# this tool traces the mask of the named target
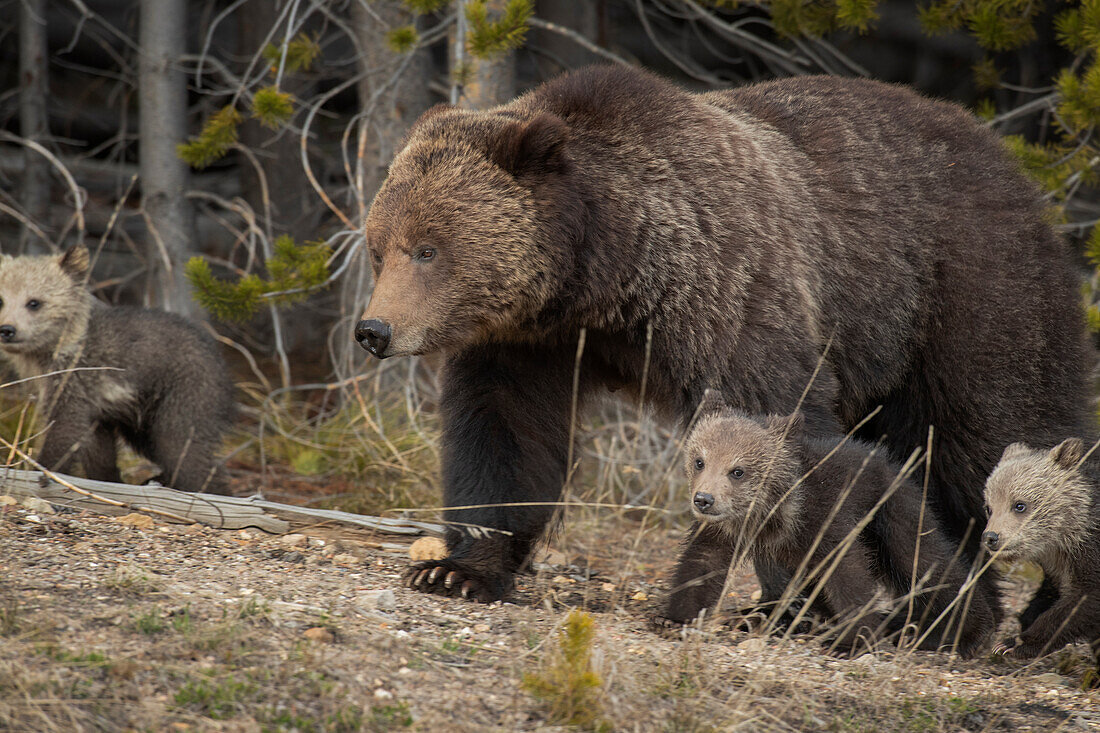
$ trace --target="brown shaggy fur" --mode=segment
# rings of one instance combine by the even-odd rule
[[[33,381],[39,393],[39,413],[45,424],[37,460],[50,470],[69,471],[78,460],[88,478],[118,482],[117,441],[120,437],[161,468],[160,482],[182,490],[224,493],[225,485],[215,454],[235,412],[231,379],[212,339],[180,316],[159,311],[128,307],[108,307],[93,298],[85,286],[89,265],[88,250],[82,244],[57,257],[0,257],[0,330],[0,351],[21,378],[42,377]],[[110,367],[106,370],[70,371],[91,367]]]
[[[727,409],[701,419],[685,447],[696,525],[686,542],[663,617],[678,622],[689,621],[717,602],[729,565],[722,562],[733,551],[737,557],[769,560],[793,575],[808,595],[820,584],[817,608],[845,624],[834,644],[848,652],[860,645],[860,632],[891,632],[903,627],[912,597],[912,616],[919,635],[932,628],[921,648],[951,647],[958,631],[959,653],[970,656],[995,626],[997,599],[992,584],[979,582],[969,600],[962,594],[968,571],[954,555],[956,548],[930,511],[925,513],[921,527],[922,487],[902,477],[900,468],[860,441],[806,436],[800,414],[783,418],[753,418]],[[949,623],[950,605],[956,598],[962,625]],[[881,586],[890,602],[880,609],[876,592]],[[918,582],[914,592],[912,584],[914,571]],[[836,568],[822,581],[835,561]],[[890,492],[881,507],[875,505]]]
[[[1021,633],[1010,653],[1025,658],[1056,651],[1066,644],[1081,640],[1089,643],[1100,660],[1100,461],[1095,457],[1084,458],[1085,448],[1081,439],[1071,437],[1051,450],[1035,450],[1023,444],[1011,444],[987,481],[985,495],[989,517],[983,537],[987,550],[1006,560],[1022,559],[1037,563],[1057,591],[1028,609],[1028,615],[1021,616]]]
[[[578,384],[581,402],[604,386],[643,389],[651,404],[686,426],[707,387],[718,388],[730,403],[753,413],[791,413],[827,346],[825,363],[802,407],[813,430],[848,428],[879,404],[884,408],[861,434],[873,440],[885,434],[891,455],[902,459],[936,427],[931,496],[949,534],[961,538],[982,515],[981,486],[1005,444],[1023,439],[1046,445],[1083,425],[1086,401],[1084,327],[1066,247],[1044,221],[1040,197],[991,132],[959,107],[919,97],[905,88],[864,80],[801,77],[705,94],[691,94],[640,70],[595,67],[564,75],[488,112],[435,108],[412,128],[371,208],[364,228],[377,280],[362,323],[383,324],[389,337],[378,357],[443,351],[447,358],[442,397],[445,503],[449,506],[557,500],[566,475],[574,364],[581,328],[587,333]],[[552,508],[491,507],[447,512],[449,520],[507,531],[511,534],[450,532],[450,559],[414,567],[410,583],[425,591],[500,599],[554,513]],[[784,586],[764,573],[769,595]]]

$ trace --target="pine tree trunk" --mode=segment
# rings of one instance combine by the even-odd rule
[[[429,55],[423,50],[414,51],[411,57],[396,54],[387,46],[386,35],[389,30],[415,22],[402,0],[371,1],[369,11],[359,3],[352,3],[352,21],[364,53],[359,61],[361,70],[376,70],[364,77],[358,88],[361,108],[367,115],[360,139],[364,146],[358,174],[363,203],[359,218],[363,218],[407,129],[433,101],[429,88],[432,72]],[[342,318],[336,340],[335,367],[339,377],[351,376],[362,363],[365,355],[352,338],[353,328],[369,298],[372,281],[366,253],[361,248],[342,281],[341,302]]]
[[[20,78],[20,134],[25,138],[46,146],[49,134],[47,109],[48,53],[46,14],[47,6],[46,0],[24,0],[19,4]],[[24,169],[21,196],[21,203],[25,215],[42,230],[49,232],[50,179],[47,161],[36,151],[24,147]],[[18,253],[40,253],[49,251],[49,244],[23,225],[18,249]]]
[[[146,256],[152,275],[148,282],[147,300],[174,312],[191,314],[196,311],[183,270],[192,249],[194,226],[194,210],[185,197],[189,176],[187,165],[176,155],[176,146],[187,137],[187,93],[185,76],[177,61],[184,51],[188,22],[186,0],[142,0],[140,10],[139,43],[141,48],[139,70],[140,111],[139,115],[140,177],[148,233]]]
[[[459,102],[460,106],[476,109],[487,109],[510,100],[516,93],[516,59],[514,51],[503,53],[486,60],[473,57],[466,51],[463,55],[466,68],[465,82]],[[490,18],[498,17],[504,10],[508,0],[487,0],[486,4]],[[464,3],[460,3],[460,12],[464,14]],[[452,54],[458,50],[453,48]]]

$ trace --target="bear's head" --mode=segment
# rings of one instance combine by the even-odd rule
[[[484,341],[509,339],[512,334],[534,333],[531,322],[556,292],[572,265],[571,240],[580,220],[570,177],[571,166],[566,147],[569,129],[559,117],[545,112],[523,117],[506,109],[477,113],[442,105],[425,113],[409,131],[365,220],[365,240],[374,275],[374,291],[354,335],[361,345],[378,358],[455,350]]]
[[[1089,536],[1089,519],[1092,489],[1090,481],[1080,468],[1085,452],[1083,442],[1077,438],[1070,438],[1049,450],[1033,449],[1022,443],[1011,444],[1005,450],[1001,460],[988,478],[985,487],[985,501],[988,520],[982,539],[986,549],[1007,560],[1018,559],[1037,561],[1058,552],[1073,553]]]
[[[799,491],[792,490],[801,475],[798,443],[802,438],[803,419],[800,413],[782,417],[751,417],[726,408],[710,414],[703,414],[686,443],[687,472],[690,481],[693,513],[700,522],[722,526],[727,532],[749,544],[767,544],[773,541],[782,541],[798,518],[801,505]]]
[[[80,243],[59,256],[0,257],[0,352],[10,355],[51,355],[73,330],[72,325],[86,322],[91,305],[91,297],[85,285],[90,263],[89,251]]]

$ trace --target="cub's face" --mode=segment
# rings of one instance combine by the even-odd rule
[[[801,426],[787,418],[767,418],[758,420],[729,412],[701,419],[687,442],[687,471],[691,484],[692,513],[700,522],[722,524],[733,534],[743,534],[751,540],[754,536],[763,541],[793,518],[798,509],[798,497],[789,491],[799,475],[799,464],[791,444]]]
[[[82,245],[58,256],[44,256],[0,257],[0,351],[10,354],[24,354],[52,352],[69,322],[79,309],[87,308],[84,281],[88,266],[88,252]]]
[[[374,291],[354,334],[361,345],[378,358],[452,350],[495,338],[505,338],[517,321],[534,316],[548,299],[567,268],[560,248],[546,234],[548,192],[567,166],[563,151],[565,128],[560,119],[544,114],[526,122],[497,113],[448,110],[431,110],[409,131],[408,142],[395,158],[365,221],[365,240],[374,275]]]
[[[1037,560],[1047,553],[1061,549],[1069,550],[1088,536],[1088,516],[1090,504],[1090,490],[1087,479],[1077,467],[1085,451],[1082,441],[1072,437],[1049,451],[1033,449],[1021,443],[1010,445],[986,482],[985,499],[988,518],[982,537],[986,549],[1007,560],[1018,559]]]

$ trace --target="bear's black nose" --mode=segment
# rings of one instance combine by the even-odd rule
[[[696,492],[693,499],[694,506],[701,512],[707,512],[714,506],[714,498],[712,494],[703,492]]]
[[[999,542],[999,537],[998,533],[991,531],[987,531],[983,533],[982,538],[983,542],[988,549],[992,551],[997,550]]]
[[[384,357],[386,349],[389,344],[392,332],[389,325],[376,319],[359,321],[355,330],[355,337],[359,344],[373,355],[380,358]]]
[[[16,330],[14,326],[8,325],[2,325],[0,328],[0,341],[5,342],[10,342],[15,338]]]

